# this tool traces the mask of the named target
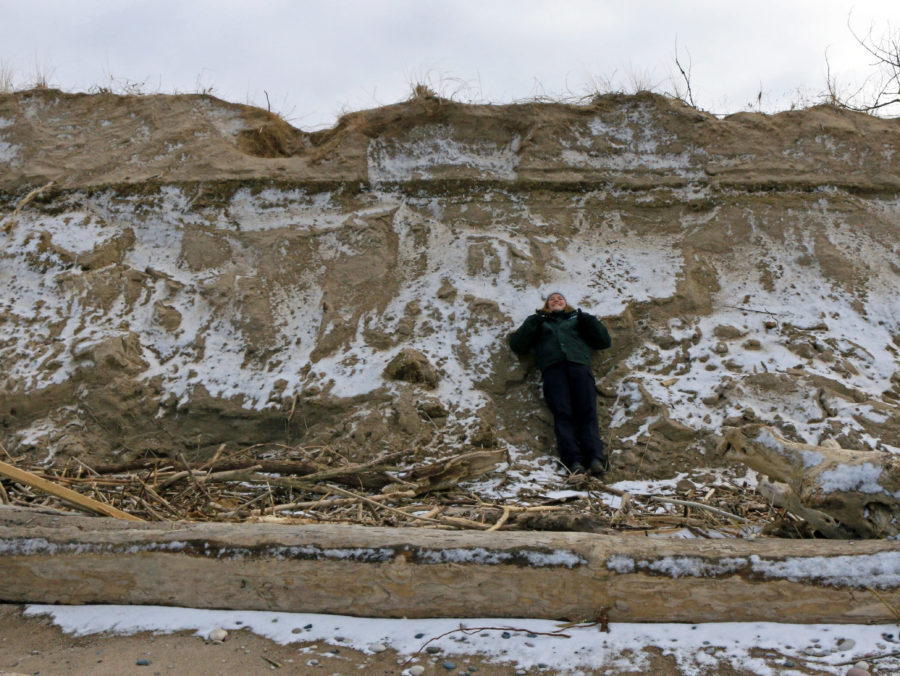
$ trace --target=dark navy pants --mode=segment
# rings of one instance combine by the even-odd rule
[[[551,365],[543,371],[543,392],[545,400],[554,417],[554,425],[559,456],[564,465],[569,468],[576,461],[586,466],[594,459],[605,459],[604,445],[599,433],[596,402],[597,394],[594,377],[589,366],[570,362],[562,362]]]

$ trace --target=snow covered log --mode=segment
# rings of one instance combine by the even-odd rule
[[[900,458],[876,451],[859,451],[843,449],[836,445],[818,446],[787,441],[769,426],[752,424],[739,427],[725,428],[726,452],[756,471],[766,475],[778,483],[761,483],[761,490],[776,504],[805,519],[826,537],[839,538],[861,537],[866,538],[896,536],[900,531]]]
[[[155,604],[205,608],[278,610],[383,617],[523,617],[592,619],[606,613],[611,622],[650,622],[778,621],[808,623],[884,623],[896,621],[888,606],[900,607],[900,549],[892,541],[672,540],[576,533],[450,531],[446,530],[171,522],[139,523],[0,507],[0,602]]]

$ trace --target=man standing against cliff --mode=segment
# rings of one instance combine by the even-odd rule
[[[547,298],[543,306],[528,318],[509,338],[510,347],[518,354],[523,355],[534,349],[538,366],[542,373],[544,398],[554,417],[554,428],[560,460],[572,474],[590,472],[597,477],[608,470],[609,465],[598,427],[595,381],[591,369],[591,349],[607,349],[611,344],[609,333],[601,321],[592,315],[570,306],[561,292],[553,292]]]

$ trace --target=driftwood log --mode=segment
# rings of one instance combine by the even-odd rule
[[[726,454],[773,480],[760,482],[759,491],[779,506],[806,520],[823,535],[830,538],[871,538],[896,536],[900,531],[900,458],[886,453],[842,449],[837,444],[818,446],[787,441],[769,426],[755,425],[725,428]]]
[[[776,621],[806,623],[896,623],[895,609],[900,608],[900,549],[892,541],[728,540],[673,540],[583,533],[485,532],[343,526],[299,526],[176,522],[134,523],[105,518],[41,512],[0,506],[0,602],[152,604],[225,609],[257,609],[389,617],[530,617],[590,620],[607,613],[610,621],[642,622]]]

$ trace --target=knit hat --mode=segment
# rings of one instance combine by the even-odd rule
[[[549,298],[555,294],[562,296],[565,301],[565,307],[563,311],[568,312],[574,311],[574,308],[570,306],[563,293],[559,291],[552,291],[546,295],[543,306],[537,310],[546,312],[550,311],[549,310],[548,304]]]

